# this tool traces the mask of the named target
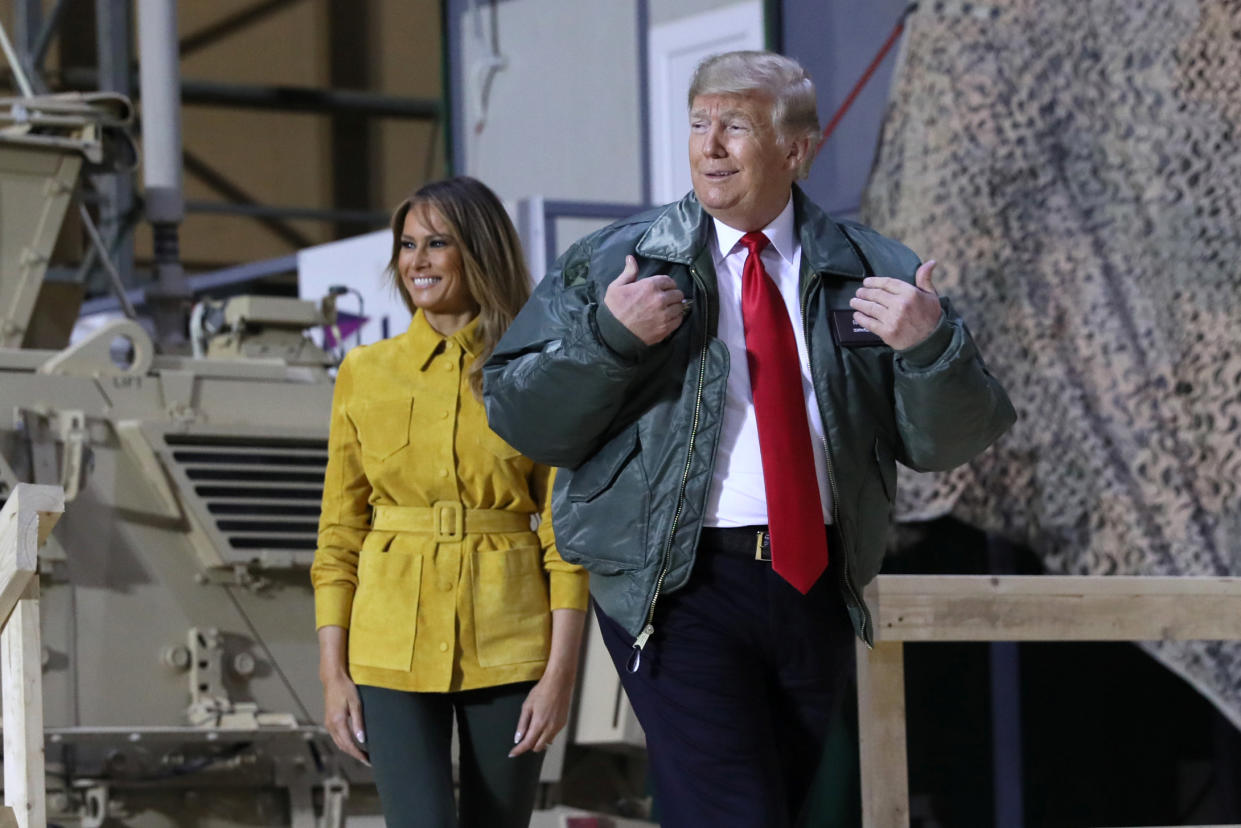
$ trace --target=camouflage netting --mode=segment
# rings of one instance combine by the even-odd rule
[[[927,2],[911,17],[876,166],[863,204],[863,220],[944,264],[936,283],[967,317],[993,372],[1004,382],[1022,419],[985,457],[950,474],[902,476],[901,515],[909,521],[949,514],[1032,547],[1050,572],[1072,574],[1241,575],[1241,242],[1241,3],[1236,0],[1008,0],[994,3]],[[1241,643],[1146,644],[1241,727]]]

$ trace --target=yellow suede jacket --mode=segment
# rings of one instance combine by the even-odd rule
[[[522,456],[489,429],[483,408],[470,388],[468,372],[478,350],[475,321],[447,339],[435,331],[419,311],[405,334],[351,351],[340,366],[335,385],[318,546],[312,568],[317,627],[336,625],[348,628],[348,664],[354,682],[393,689],[427,692],[453,691],[538,679],[543,673],[550,646],[550,609],[586,609],[588,589],[586,572],[561,560],[555,545],[550,510],[553,471]],[[529,527],[534,513],[541,513],[537,533]]]

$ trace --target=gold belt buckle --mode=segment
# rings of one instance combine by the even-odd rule
[[[464,536],[464,511],[461,503],[456,501],[437,501],[432,505],[434,524],[434,542],[440,543],[461,542]]]
[[[756,534],[756,540],[755,561],[771,562],[770,549],[770,537],[769,532],[760,529]],[[765,550],[766,556],[763,555]]]

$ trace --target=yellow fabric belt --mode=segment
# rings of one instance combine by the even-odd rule
[[[516,532],[531,531],[530,514],[503,510],[467,509],[459,501],[437,501],[429,507],[375,506],[371,529],[382,531],[428,533],[433,534],[436,543],[459,542],[467,534]]]

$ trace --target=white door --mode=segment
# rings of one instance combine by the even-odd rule
[[[688,137],[687,97],[692,73],[700,61],[707,56],[727,51],[764,48],[764,28],[762,2],[740,2],[724,8],[651,27],[649,34],[649,96],[652,200],[657,204],[677,200],[691,188],[687,149]]]

